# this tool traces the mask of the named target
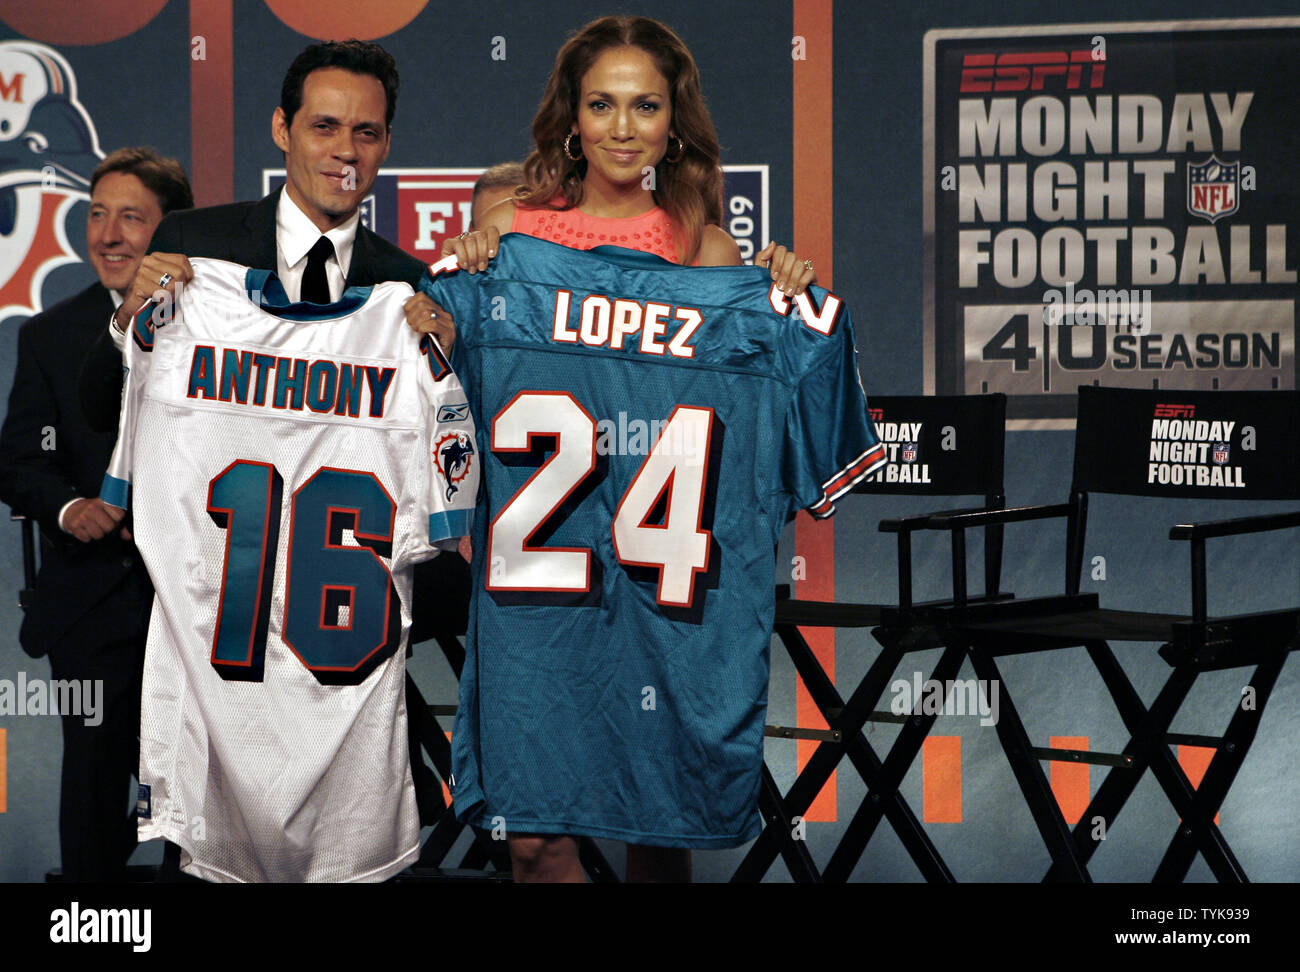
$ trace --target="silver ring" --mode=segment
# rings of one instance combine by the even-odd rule
[[[437,311],[431,310],[429,314],[430,319],[437,319],[438,315]]]
[[[804,268],[808,270],[814,270],[814,265],[812,259],[805,259],[803,263]]]
[[[160,288],[166,288],[173,278],[169,273],[164,272],[159,279],[157,286]]]
[[[465,231],[459,235],[458,239],[462,240],[466,239],[469,235],[469,231]]]

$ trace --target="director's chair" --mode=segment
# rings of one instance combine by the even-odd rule
[[[774,628],[829,729],[821,730],[768,726],[769,737],[814,739],[820,743],[788,792],[783,796],[766,764],[762,769],[759,802],[764,828],[732,876],[734,881],[760,881],[779,853],[796,882],[846,882],[882,817],[886,817],[927,881],[952,882],[954,877],[898,789],[938,715],[915,713],[907,717],[874,710],[905,654],[941,647],[945,649],[929,677],[945,682],[955,676],[964,658],[961,648],[943,645],[933,628],[917,619],[913,602],[912,533],[926,528],[932,513],[881,520],[879,531],[897,534],[898,605],[823,602],[778,598]],[[853,491],[870,494],[940,496],[982,496],[985,510],[1004,506],[1003,461],[1006,396],[998,394],[981,396],[876,396],[871,399],[871,416],[891,447],[885,467]],[[793,817],[803,815],[845,756],[868,786],[868,793],[822,874],[802,841],[792,836]],[[846,703],[801,633],[800,627],[871,628],[882,650]],[[985,536],[985,597],[997,598],[1002,553],[1001,528],[994,525]],[[901,722],[903,727],[883,762],[861,732],[868,721]],[[879,628],[886,607],[900,611],[891,627]]]
[[[1112,833],[1115,818],[1148,768],[1182,819],[1153,880],[1181,881],[1198,850],[1220,881],[1245,881],[1245,873],[1213,820],[1248,752],[1270,694],[1288,653],[1299,646],[1300,607],[1211,618],[1207,608],[1206,540],[1300,526],[1300,511],[1174,526],[1169,538],[1189,541],[1191,558],[1191,614],[1185,615],[1103,609],[1096,593],[1080,593],[1089,493],[1133,496],[1292,501],[1300,499],[1300,399],[1295,392],[1187,392],[1081,387],[1079,393],[1073,484],[1068,503],[933,517],[930,526],[952,532],[955,605],[928,612],[948,643],[965,645],[978,677],[1000,683],[999,740],[1052,861],[1047,880],[1090,881],[1087,863],[1103,838],[1092,822],[1100,818]],[[1120,754],[1108,754],[1034,747],[995,659],[1002,656],[1084,646],[1115,703],[1130,738]],[[1055,518],[1066,519],[1065,594],[992,603],[971,601],[956,580],[964,576],[964,532],[968,529]],[[1254,710],[1239,706],[1222,736],[1174,734],[1169,728],[1197,678],[1203,672],[1253,665]],[[1067,825],[1039,761],[1083,762],[1111,767],[1072,834]],[[1153,642],[1173,670],[1149,710],[1144,705],[1109,647],[1112,641]],[[1216,751],[1198,788],[1191,784],[1170,747],[1171,742],[1211,747]]]

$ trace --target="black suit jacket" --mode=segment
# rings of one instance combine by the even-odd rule
[[[29,319],[20,327],[16,370],[7,413],[0,434],[0,500],[40,523],[42,561],[33,601],[25,615],[19,641],[32,656],[64,650],[64,638],[76,630],[66,653],[79,657],[110,641],[143,636],[151,593],[134,547],[114,535],[93,543],[82,543],[58,528],[60,508],[76,497],[97,497],[115,441],[114,433],[93,430],[82,414],[77,386],[82,357],[103,331],[114,306],[107,290],[99,283]]]
[[[228,260],[257,269],[277,271],[276,216],[280,189],[261,200],[171,213],[157,226],[149,250]],[[441,632],[463,633],[466,629],[470,582],[468,567],[457,554],[446,554],[416,568],[411,643],[422,641]],[[122,387],[121,357],[107,333],[108,309],[100,321],[100,334],[85,362],[81,383],[81,400],[86,416],[98,428],[116,430]],[[366,286],[388,281],[404,281],[415,287],[427,266],[365,227],[359,225],[345,286]]]

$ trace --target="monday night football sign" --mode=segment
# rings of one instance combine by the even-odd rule
[[[1293,117],[1300,100],[1300,19],[1286,19],[1085,25],[929,31],[924,42],[925,391],[942,394],[1005,392],[1011,428],[1072,428],[1075,390],[1082,384],[1187,390],[1296,388],[1297,268],[1300,264],[1300,137]]]

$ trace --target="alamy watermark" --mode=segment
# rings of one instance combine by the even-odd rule
[[[999,683],[995,680],[969,679],[952,679],[945,681],[922,678],[922,673],[914,672],[912,680],[898,679],[891,684],[890,711],[896,715],[945,715],[950,716],[979,715],[981,726],[991,726],[997,724],[999,711]]]
[[[626,412],[620,410],[615,419],[603,418],[597,421],[595,450],[598,455],[621,455],[646,456],[653,450],[662,455],[680,457],[696,464],[703,462],[708,450],[709,426],[698,422],[681,422],[670,425],[668,419],[652,419],[630,418]]]
[[[151,908],[82,908],[79,902],[74,900],[67,909],[56,909],[50,913],[51,926],[49,936],[51,943],[118,943],[131,945],[134,952],[148,952],[151,947]]]
[[[103,718],[102,706],[104,693],[103,679],[90,680],[28,679],[25,672],[19,672],[17,679],[0,679],[0,716],[59,715],[83,716],[86,727],[100,726]]]
[[[1043,293],[1043,323],[1050,326],[1112,326],[1137,334],[1146,334],[1151,330],[1152,312],[1151,289],[1075,289],[1073,282],[1067,284],[1064,290],[1052,288]]]

